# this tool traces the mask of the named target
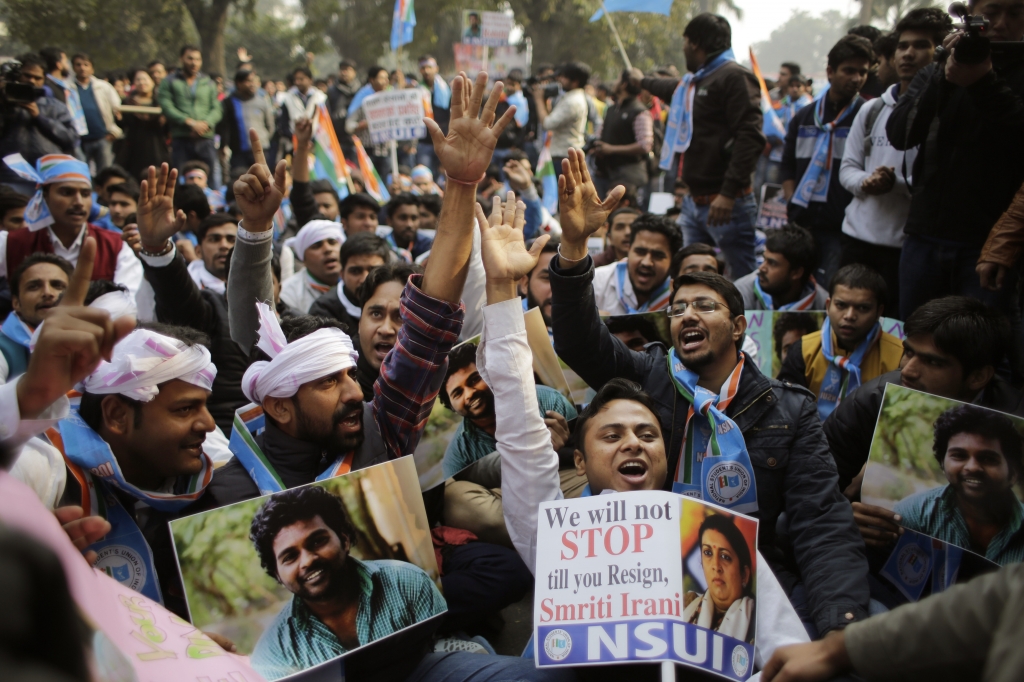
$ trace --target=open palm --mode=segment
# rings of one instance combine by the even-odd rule
[[[433,143],[434,149],[447,175],[454,180],[468,183],[477,182],[483,177],[488,167],[499,136],[512,119],[516,108],[510,107],[497,121],[495,111],[503,89],[501,82],[494,84],[485,104],[483,100],[487,85],[487,72],[480,72],[471,88],[466,74],[462,73],[452,81],[451,116],[447,137],[435,122],[428,118],[424,120]]]
[[[481,254],[487,279],[493,281],[512,281],[517,280],[530,273],[536,266],[543,248],[549,239],[549,235],[544,235],[535,240],[531,250],[526,250],[523,232],[523,226],[525,222],[525,203],[516,201],[514,193],[509,191],[504,207],[499,197],[493,197],[493,207],[490,217],[485,217],[482,209],[477,203],[476,212],[481,234]]]
[[[167,163],[163,163],[158,174],[154,166],[149,166],[146,179],[141,180],[140,197],[136,211],[138,229],[143,249],[150,252],[161,250],[169,238],[182,229],[185,222],[185,213],[179,210],[175,213],[173,201],[178,170],[170,170]]]
[[[611,211],[615,208],[625,192],[625,188],[620,185],[611,190],[605,200],[601,201],[586,164],[584,153],[570,148],[567,159],[563,161],[563,173],[558,179],[559,189],[560,222],[564,241],[571,243],[582,243],[605,224]]]

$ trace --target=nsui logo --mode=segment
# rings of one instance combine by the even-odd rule
[[[560,661],[566,658],[570,653],[572,646],[572,641],[570,635],[564,630],[560,629],[556,629],[549,632],[544,639],[544,647],[546,655],[552,660],[556,661]]]
[[[735,646],[731,656],[731,663],[734,674],[738,677],[744,677],[749,667],[749,658],[747,650],[742,646]]]

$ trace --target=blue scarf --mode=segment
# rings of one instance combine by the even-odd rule
[[[819,392],[818,401],[818,411],[822,422],[827,418],[846,395],[860,386],[861,382],[860,365],[868,351],[876,344],[881,333],[881,326],[877,322],[866,337],[850,356],[842,356],[834,354],[832,346],[832,336],[830,320],[826,317],[821,333],[822,353],[829,364]]]
[[[239,137],[240,151],[248,152],[251,151],[251,144],[249,140],[248,128],[245,122],[242,105],[242,101],[237,96],[232,96],[231,99],[237,130]]]
[[[650,293],[647,301],[638,307],[633,307],[628,301],[625,294],[625,282],[628,275],[628,265],[626,261],[618,261],[616,265],[615,278],[616,292],[619,301],[628,314],[634,314],[660,310],[667,307],[670,297],[670,290],[671,278],[667,278],[660,287]],[[634,300],[636,295],[634,290]]]
[[[451,95],[450,87],[442,77],[435,75],[432,91],[432,106],[441,109],[450,109]]]
[[[349,105],[347,113],[348,116],[354,116],[359,109],[366,98],[374,93],[373,87],[368,83],[362,86],[355,94]]]
[[[755,277],[753,281],[755,294],[766,310],[791,311],[801,311],[812,310],[812,308],[816,294],[816,283],[812,276],[809,280],[804,290],[804,295],[797,300],[776,308],[774,304],[773,297],[769,294],[763,291],[759,282],[759,278]]]
[[[692,140],[693,132],[692,118],[694,94],[698,83],[727,63],[736,61],[733,51],[730,47],[713,59],[707,62],[694,74],[686,73],[676,88],[672,96],[659,167],[663,170],[670,171],[675,153],[684,153],[688,148]]]
[[[111,525],[111,531],[104,538],[89,546],[99,557],[96,566],[121,583],[155,601],[162,603],[162,596],[151,549],[131,513],[124,508],[112,489],[117,489],[161,512],[177,513],[201,496],[213,475],[212,461],[205,455],[202,471],[190,478],[183,493],[162,493],[142,490],[127,482],[109,446],[79,415],[77,411],[72,411],[68,417],[60,421],[56,428],[46,431],[51,443],[61,451],[71,471],[82,487],[82,501],[87,515],[103,516]]]
[[[0,328],[0,332],[16,343],[26,348],[29,348],[29,344],[33,331],[18,317],[17,313],[12,311],[7,317]]]
[[[828,98],[823,94],[819,98],[814,110],[814,122],[817,132],[810,162],[791,200],[794,204],[806,208],[812,202],[826,203],[830,184],[835,130],[846,118],[851,116],[861,101],[859,94],[840,111],[832,121],[827,123],[823,122],[825,106]]]
[[[742,354],[737,365],[718,395],[698,386],[698,375],[684,366],[673,348],[667,357],[668,370],[678,391],[691,405],[688,413],[685,437],[672,488],[674,492],[722,506],[741,513],[755,513],[758,509],[755,477],[743,436],[737,425],[724,412],[737,394],[745,358]]]

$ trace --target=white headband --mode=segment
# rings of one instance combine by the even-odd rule
[[[179,340],[145,329],[136,329],[116,345],[110,362],[102,361],[95,371],[82,382],[84,390],[93,394],[118,394],[143,402],[150,402],[159,392],[159,384],[178,379],[210,391],[217,371],[206,348],[200,345],[189,346]]]
[[[260,322],[258,347],[270,357],[271,361],[258,361],[249,366],[242,379],[242,391],[252,403],[262,404],[265,397],[285,398],[293,396],[303,384],[355,366],[358,355],[349,336],[339,329],[332,327],[320,329],[291,343],[287,342],[276,316],[265,303],[256,302]]]
[[[304,225],[294,237],[285,240],[285,246],[291,247],[299,261],[304,261],[305,252],[308,248],[321,241],[332,238],[342,243],[346,240],[342,232],[340,224],[329,220],[312,220]]]
[[[110,314],[112,320],[129,315],[137,317],[137,307],[135,298],[126,291],[120,290],[116,290],[107,293],[96,298],[89,306],[90,307],[105,310]]]

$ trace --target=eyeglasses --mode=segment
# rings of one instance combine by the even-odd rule
[[[695,311],[701,314],[708,314],[713,312],[720,307],[726,307],[726,305],[710,299],[699,299],[692,302],[681,301],[673,304],[666,309],[666,313],[668,317],[678,317],[683,315],[688,307],[692,306]]]

